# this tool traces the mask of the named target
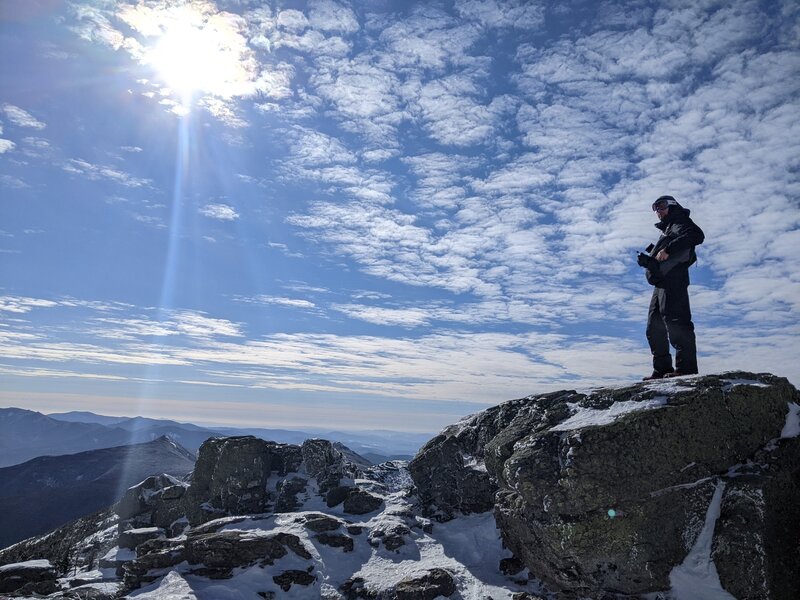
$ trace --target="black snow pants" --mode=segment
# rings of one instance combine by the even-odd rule
[[[679,279],[675,281],[665,280],[660,286],[654,288],[648,314],[646,335],[653,357],[653,370],[662,374],[673,371],[670,349],[670,343],[675,349],[675,370],[685,374],[697,373],[696,342],[688,295],[688,283]]]

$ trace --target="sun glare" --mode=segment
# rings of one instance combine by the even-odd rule
[[[147,55],[146,62],[153,66],[166,86],[176,93],[180,95],[185,106],[196,94],[208,94],[224,97],[230,97],[239,93],[242,82],[249,78],[243,76],[242,51],[227,32],[210,26],[200,27],[194,25],[177,23],[167,28]]]

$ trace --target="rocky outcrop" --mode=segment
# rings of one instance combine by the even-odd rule
[[[273,577],[273,581],[285,592],[289,592],[293,585],[297,585],[308,586],[312,584],[316,581],[316,577],[308,569],[307,571],[295,569],[285,571],[279,575]]]
[[[351,479],[360,476],[365,468],[368,468],[371,464],[342,445],[322,439],[307,439],[301,447],[303,461],[306,472],[317,480],[320,493],[325,494],[339,486],[343,478]]]
[[[165,531],[157,527],[147,527],[149,528],[130,529],[120,532],[118,539],[118,546],[122,548],[135,549],[145,542],[155,539],[163,539],[165,536]]]
[[[190,525],[196,525],[229,514],[263,513],[267,508],[267,480],[273,468],[273,445],[252,436],[224,438],[213,438],[204,442],[200,449],[191,484],[186,493],[186,514]]]
[[[800,545],[797,540],[800,529],[800,438],[777,440],[774,446],[755,455],[750,463],[737,468],[728,479],[715,531],[712,555],[723,587],[736,597],[757,600],[800,598]]]
[[[575,397],[575,392],[558,392],[506,402],[471,416],[449,427],[426,444],[409,464],[409,470],[421,502],[428,513],[440,520],[449,520],[457,513],[485,512],[493,507],[497,490],[496,480],[487,471],[487,461],[498,463],[494,455],[487,456],[487,447],[493,440],[498,449],[506,446],[505,440],[515,440],[521,435],[554,425],[568,416],[567,401]]]
[[[396,596],[397,600],[433,600],[439,597],[450,597],[456,590],[456,586],[452,576],[448,571],[440,568],[435,568],[420,576],[408,578],[398,583],[396,587]]]
[[[368,541],[372,546],[377,547],[381,546],[390,551],[395,551],[406,544],[406,536],[411,535],[411,529],[401,520],[396,518],[394,519],[387,519],[372,528],[368,536]]]
[[[99,568],[102,559],[116,544],[118,518],[110,508],[71,522],[42,537],[28,539],[0,551],[0,565],[27,561],[36,559],[49,561],[60,574],[80,568],[93,569]]]
[[[14,563],[0,566],[0,592],[11,592],[16,591],[20,594],[49,594],[57,591],[56,578],[56,570],[48,560],[33,560],[19,563]]]
[[[490,409],[449,428],[423,448],[409,467],[418,492],[429,513],[441,517],[493,507],[504,541],[531,572],[562,593],[597,597],[607,592],[638,594],[670,589],[670,572],[685,559],[702,529],[712,498],[720,483],[726,484],[712,550],[723,586],[751,590],[745,598],[794,598],[800,594],[800,549],[785,536],[798,529],[799,493],[798,438],[779,440],[791,403],[798,403],[798,393],[784,378],[746,373],[730,373],[599,390],[586,395],[568,391],[515,400]]]
[[[118,503],[114,506],[114,510],[122,521],[145,512],[151,511],[158,505],[164,505],[164,500],[173,499],[180,499],[183,495],[188,484],[168,474],[162,474],[149,477],[128,489]]]
[[[588,393],[565,391],[528,397],[498,405],[448,428],[424,447],[411,464],[413,490],[404,463],[367,466],[343,448],[324,440],[311,440],[301,447],[271,443],[248,437],[209,440],[201,449],[194,476],[186,482],[165,475],[150,477],[128,490],[111,513],[0,553],[0,564],[49,557],[59,575],[72,568],[71,577],[46,579],[63,588],[54,598],[71,598],[68,587],[114,580],[102,593],[115,594],[114,569],[124,579],[120,596],[152,581],[165,593],[191,589],[183,578],[232,579],[233,587],[257,574],[259,597],[274,598],[286,595],[396,600],[403,598],[472,597],[497,584],[516,600],[542,597],[603,599],[648,594],[661,597],[678,581],[691,585],[692,565],[713,565],[723,588],[740,599],[791,600],[800,596],[800,551],[796,536],[800,523],[800,394],[785,380],[769,375],[731,373],[646,383]],[[376,557],[365,570],[358,567],[360,557]],[[478,511],[459,522],[435,524]],[[424,562],[432,556],[445,556],[447,561]],[[14,580],[19,587],[42,582]],[[205,582],[220,589],[230,582]],[[374,567],[387,564],[385,576]],[[506,546],[501,549],[495,524]]]
[[[162,540],[162,544],[152,544],[157,540],[152,540],[137,548],[137,557],[124,565],[124,582],[126,590],[132,590],[163,575],[165,570],[186,562],[183,572],[213,579],[228,579],[234,569],[256,564],[263,566],[270,566],[290,552],[302,559],[307,560],[313,558],[298,536],[283,532],[268,533],[264,532],[224,531],[207,532],[201,529],[190,533],[184,538]]]
[[[298,499],[298,495],[306,491],[308,484],[308,480],[299,476],[292,476],[285,479],[280,482],[277,487],[277,496],[275,504],[275,512],[290,512],[294,511],[299,507],[301,503]]]
[[[357,515],[363,515],[377,510],[383,505],[383,501],[381,497],[370,493],[360,489],[351,489],[343,502],[343,510],[346,514]]]

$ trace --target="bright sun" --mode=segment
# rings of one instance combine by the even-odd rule
[[[243,48],[240,36],[232,36],[230,31],[207,24],[201,27],[190,24],[174,23],[164,31],[157,42],[147,53],[146,62],[154,67],[165,84],[174,92],[180,95],[185,105],[197,94],[209,94],[225,98],[240,94],[242,85],[249,80],[246,71],[246,46]]]

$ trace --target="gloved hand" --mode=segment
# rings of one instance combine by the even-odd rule
[[[640,252],[637,255],[637,262],[640,267],[647,268],[650,264],[650,262],[654,259],[647,254]]]

